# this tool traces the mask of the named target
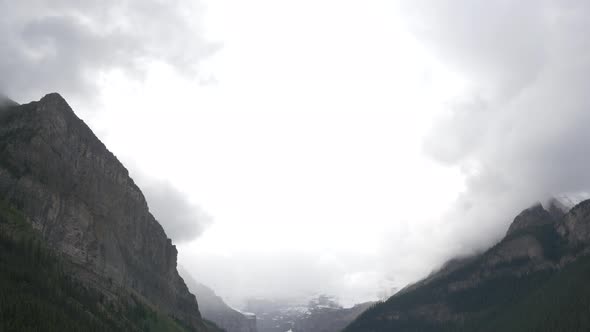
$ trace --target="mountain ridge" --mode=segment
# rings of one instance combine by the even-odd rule
[[[345,332],[368,331],[494,331],[493,326],[498,330],[525,331],[565,331],[571,325],[590,327],[580,309],[590,304],[590,288],[583,282],[590,274],[590,199],[576,205],[566,212],[562,209],[555,211],[555,206],[548,204],[547,209],[540,204],[536,204],[520,213],[514,220],[504,238],[483,253],[470,257],[450,261],[439,270],[422,280],[405,288],[384,302],[378,304],[366,311],[346,328]],[[538,295],[545,288],[566,306],[579,301],[586,304],[573,308],[568,314],[568,322],[548,311],[550,307],[546,302],[556,300]],[[545,319],[524,321],[513,313],[526,311]],[[571,287],[559,284],[559,280],[575,280],[582,291],[578,294],[571,291]]]
[[[144,196],[123,165],[94,134],[90,128],[79,118],[59,94],[52,93],[35,102],[7,107],[0,112],[0,194],[2,198],[19,209],[52,250],[67,258],[77,278],[110,296],[109,291],[116,285],[131,291],[159,310],[181,321],[196,331],[205,331],[206,327],[200,315],[195,296],[191,294],[176,268],[178,252],[162,227],[150,212]]]

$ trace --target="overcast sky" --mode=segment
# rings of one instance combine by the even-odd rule
[[[338,296],[345,304],[377,298],[424,276],[451,256],[479,251],[501,238],[514,216],[529,205],[555,194],[586,192],[590,184],[589,129],[590,42],[587,37],[589,8],[586,1],[306,1],[153,0],[103,1],[88,6],[72,0],[0,1],[0,91],[20,102],[35,100],[52,91],[60,92],[112,151],[123,161],[145,192],[151,209],[179,248],[179,262],[198,280],[210,286],[234,305],[250,296],[279,297],[327,293]]]

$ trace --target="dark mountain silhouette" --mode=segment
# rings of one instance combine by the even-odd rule
[[[482,254],[472,257],[453,260],[425,279],[404,289],[386,301],[375,305],[366,311],[345,329],[346,332],[397,331],[586,331],[590,329],[590,317],[587,312],[590,305],[590,227],[590,200],[582,202],[568,211],[555,200],[547,204],[547,209],[539,204],[525,210],[515,218],[506,235],[500,242]]]
[[[97,330],[145,330],[149,324],[155,330],[168,330],[159,324],[163,321],[173,322],[170,330],[208,331],[208,327],[201,317],[195,296],[191,294],[177,271],[177,250],[150,212],[143,194],[130,177],[127,170],[93,133],[87,125],[75,115],[64,99],[59,94],[49,94],[37,102],[21,105],[11,102],[4,103],[0,110],[0,199],[5,207],[2,229],[6,245],[20,248],[22,239],[28,239],[21,249],[13,251],[16,256],[7,256],[0,264],[18,260],[18,255],[25,257],[36,250],[51,258],[39,266],[39,271],[58,269],[62,272],[52,274],[56,286],[67,280],[81,294],[62,294],[60,303],[73,303],[79,312],[88,312]],[[133,321],[120,313],[138,310],[160,319],[146,325],[142,319]],[[35,287],[52,286],[36,279],[26,267],[20,276],[33,292]],[[45,304],[40,309],[58,311],[62,310],[39,292],[40,298],[30,300]],[[18,268],[14,267],[16,275],[11,275],[12,283],[20,284]],[[2,296],[2,308],[11,308],[10,299]],[[19,311],[15,310],[12,317],[3,317],[18,322]],[[81,300],[83,294],[101,301]],[[74,313],[63,312],[63,317],[74,317]],[[9,266],[4,266],[0,271],[9,271]],[[50,330],[51,326],[42,325],[44,330]]]

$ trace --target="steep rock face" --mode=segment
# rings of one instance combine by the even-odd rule
[[[555,222],[554,215],[549,212],[550,211],[545,210],[541,203],[538,203],[533,206],[521,212],[514,220],[510,226],[507,232],[507,236],[524,229],[545,224],[550,224]]]
[[[181,272],[191,292],[196,295],[199,300],[199,306],[201,314],[204,318],[213,322],[218,326],[228,332],[257,332],[256,321],[256,316],[252,314],[248,314],[242,313],[232,308],[224,302],[222,298],[216,295],[214,291],[208,287],[196,281],[190,276],[188,272],[181,269]]]
[[[152,304],[197,330],[204,329],[195,298],[188,290],[176,269],[177,252],[161,226],[150,213],[143,195],[130,177],[127,170],[74,113],[62,97],[57,94],[49,94],[39,101],[24,105],[8,107],[0,111],[0,195],[24,212],[29,220],[51,247],[67,256],[88,279],[90,275],[99,277],[94,282],[121,285],[144,297]]]
[[[564,207],[550,202],[547,209],[539,204],[525,210],[515,218],[504,239],[482,254],[472,257],[454,260],[427,278],[402,290],[386,301],[366,311],[344,331],[350,332],[367,331],[496,331],[502,330],[531,331],[545,330],[547,322],[551,321],[554,327],[573,320],[575,326],[590,326],[584,322],[587,313],[576,310],[581,304],[590,306],[590,287],[585,287],[590,271],[590,200],[580,203],[566,213]],[[564,306],[575,308],[568,313],[572,317],[553,315],[553,302],[560,300]],[[549,317],[545,320],[524,319],[526,323],[517,328],[513,324],[522,324],[523,318],[517,313],[524,313]],[[554,298],[542,295],[548,292],[558,295]]]
[[[585,243],[590,242],[590,199],[582,202],[570,210],[570,211],[561,221],[557,227],[557,230],[561,236],[567,238],[570,244],[574,246]]]

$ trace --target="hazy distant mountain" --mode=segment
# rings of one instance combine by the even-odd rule
[[[247,304],[246,310],[256,313],[257,317],[258,332],[339,332],[365,310],[374,303],[364,303],[356,305],[351,308],[344,308],[339,304],[332,297],[324,295],[320,295],[308,301],[286,300],[275,300],[253,299],[249,300]]]
[[[367,309],[375,303],[371,302],[365,302],[367,303],[358,304],[350,308],[346,308],[319,304],[309,306],[309,311],[304,315],[295,320],[294,326],[292,330],[294,332],[340,332],[351,322]]]
[[[149,210],[143,194],[130,177],[127,170],[74,113],[63,98],[57,94],[49,94],[37,102],[19,106],[14,103],[6,103],[0,114],[0,229],[2,249],[0,255],[0,330],[5,331],[82,331],[199,331],[216,330],[201,319],[195,297],[189,291],[176,269],[177,251]]]
[[[214,291],[208,287],[198,282],[191,277],[189,273],[181,268],[179,268],[180,272],[184,279],[190,291],[197,296],[200,312],[204,318],[213,322],[218,326],[228,332],[257,332],[256,323],[256,316],[253,314],[242,313],[232,308],[224,302],[222,298],[216,295]]]
[[[378,304],[368,310],[346,328],[345,332],[395,331],[590,331],[590,317],[587,312],[590,307],[590,214],[590,200],[586,200],[567,211],[564,205],[556,201],[551,201],[545,209],[540,203],[525,210],[515,218],[503,240],[482,254],[474,257],[453,260],[424,280],[408,287],[384,302]]]
[[[271,300],[258,298],[248,299],[245,307],[245,311],[254,313],[257,318],[257,326],[258,332],[285,332],[292,329],[296,320],[307,311],[307,304],[300,301],[282,300]]]

